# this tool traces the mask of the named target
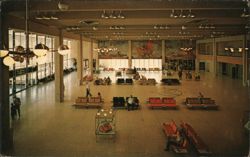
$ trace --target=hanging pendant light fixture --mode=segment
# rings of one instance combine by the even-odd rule
[[[36,45],[34,50],[33,51],[35,55],[39,57],[44,56],[46,55],[49,49],[47,46],[41,43],[40,43]]]
[[[5,46],[6,45],[3,45],[3,49],[0,49],[0,57],[4,57],[8,55],[9,52]]]
[[[8,55],[9,51],[5,48],[2,50],[0,50],[0,57],[6,57],[4,56]]]
[[[61,45],[58,49],[58,53],[62,55],[66,55],[66,54],[70,53],[69,47],[66,45]]]
[[[23,53],[25,49],[23,48],[25,47],[18,45],[20,46],[17,46],[15,47],[15,51],[19,53]]]
[[[8,53],[8,51],[6,50],[0,50],[0,57],[5,57]]]
[[[13,65],[14,63],[15,65],[15,62],[13,58],[9,56],[8,56],[4,58],[3,61],[4,65],[9,66],[9,67]]]

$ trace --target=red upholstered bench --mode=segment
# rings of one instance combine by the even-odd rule
[[[186,135],[194,146],[197,152],[201,155],[204,154],[202,155],[207,154],[211,154],[211,153],[208,148],[207,146],[200,137],[189,124],[185,123],[182,123],[181,126],[183,129]]]
[[[160,104],[161,102],[161,98],[159,97],[150,97],[149,99],[149,103],[154,104]]]
[[[86,97],[78,97],[75,101],[75,103],[79,104],[83,103],[87,103],[87,101],[88,101]]]
[[[169,123],[163,123],[163,130],[166,136],[176,136],[178,129],[177,131],[177,126],[175,122],[173,121]]]
[[[154,108],[174,108],[176,109],[177,107],[176,102],[174,98],[165,98],[167,97],[160,99],[162,98],[156,97],[151,97],[153,98],[149,98],[149,102],[148,106],[153,109]]]
[[[92,97],[88,99],[87,97],[78,97],[75,102],[75,104],[72,104],[76,107],[83,107],[88,108],[92,107],[95,108],[99,108],[101,107],[103,103],[101,99],[98,97]]]
[[[170,140],[172,138],[176,138],[177,134],[177,133],[181,134],[178,129],[176,123],[173,121],[169,122],[171,123],[163,123],[163,131],[167,138],[167,140]],[[182,135],[181,135],[184,139],[183,143],[180,144],[182,145],[170,145],[169,149],[174,151],[176,153],[181,153],[183,154],[188,153],[188,149],[187,151],[188,146],[188,142],[186,138]]]
[[[177,107],[176,102],[177,101],[173,98],[168,98],[164,97],[163,99],[162,97],[162,103],[165,104],[163,105],[167,107],[176,108]]]

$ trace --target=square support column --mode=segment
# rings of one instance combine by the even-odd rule
[[[215,37],[213,40],[213,45],[212,43],[213,47],[213,61],[212,59],[213,63],[213,76],[216,77],[217,75],[217,45],[215,41]]]
[[[200,62],[198,57],[199,55],[199,50],[198,45],[199,45],[196,41],[196,50],[195,54],[196,52],[195,65],[195,71],[196,73],[199,72],[200,68],[199,70],[199,62]]]
[[[90,74],[89,72],[90,76],[93,76],[93,41],[91,38],[91,41],[89,53],[90,53],[89,58],[90,56],[89,60],[89,64]]]
[[[55,101],[58,102],[63,102],[64,100],[64,90],[63,73],[63,56],[61,55],[57,52],[55,52]],[[60,31],[60,36],[55,39],[55,47],[60,47],[58,46],[63,44],[63,40],[62,31]]]
[[[247,47],[246,44],[247,40],[246,35],[244,35],[243,44],[242,49],[243,47],[242,51],[243,55],[242,53],[243,72],[242,80],[243,86],[247,86],[248,84],[248,78],[249,80],[248,71],[248,63],[249,65],[248,60],[248,53],[245,48]]]
[[[83,54],[83,46],[82,39],[82,35],[80,35],[80,39],[79,50],[77,54],[77,76],[80,83],[80,85],[82,85],[83,71],[83,56],[82,58]]]
[[[165,45],[165,40],[162,40],[162,71],[165,65],[166,59]]]
[[[9,67],[5,66],[3,63],[3,58],[0,58],[0,154],[8,155],[11,150],[12,150],[13,146],[13,132],[11,127],[10,118],[10,114],[9,95]],[[0,40],[0,49],[3,49],[3,45],[5,45],[8,49],[8,29],[6,23],[7,19],[5,19],[5,15],[4,14],[5,10],[3,2],[0,2],[0,35],[1,33]]]
[[[130,39],[128,42],[128,68],[132,68],[132,44]]]

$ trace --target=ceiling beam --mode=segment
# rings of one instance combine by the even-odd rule
[[[82,1],[76,0],[68,0],[69,8],[70,11],[89,11],[112,10],[160,10],[183,9],[190,9],[194,10],[198,9],[209,10],[211,9],[216,10],[232,10],[242,8],[246,6],[246,3],[242,1],[191,1],[193,2],[187,1],[135,1],[131,0],[125,1],[96,1],[86,0]],[[58,1],[30,1],[30,11],[59,11],[58,6]],[[25,9],[24,1],[17,0],[15,1],[8,1],[8,11],[21,11]]]

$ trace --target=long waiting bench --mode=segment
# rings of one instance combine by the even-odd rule
[[[148,101],[148,107],[152,109],[157,108],[162,108],[167,109],[165,108],[173,109],[177,109],[176,100],[174,98],[170,98],[164,97],[163,98],[157,97],[150,97]]]
[[[161,81],[163,85],[180,85],[180,83],[179,79],[173,78],[163,78]]]
[[[197,151],[199,155],[207,155],[211,154],[211,152],[208,148],[207,146],[200,137],[189,124],[182,122],[181,125],[180,125],[189,141],[194,147],[196,151]]]
[[[139,82],[140,85],[156,85],[157,82],[156,81],[154,78],[150,78],[146,79],[140,79]]]
[[[77,108],[101,108],[103,105],[103,100],[102,102],[101,98],[97,97],[89,97],[91,98],[83,97],[79,97],[75,100],[75,104],[72,105],[75,106]]]
[[[187,153],[188,151],[188,142],[186,138],[184,137],[183,136],[183,135],[178,128],[178,127],[174,121],[173,120],[169,123],[163,123],[163,131],[166,137],[166,140],[171,140],[171,138],[176,138],[177,134],[178,134],[184,138],[183,144],[182,142],[181,145],[177,146],[178,145],[173,145],[169,148],[172,150],[176,153]],[[168,141],[167,142],[168,144]]]
[[[129,78],[123,79],[125,78],[118,78],[116,82],[118,85],[132,85],[133,83],[133,79]]]
[[[133,97],[134,103],[133,101],[133,106],[129,106],[128,103],[128,101],[129,97],[126,97],[126,99],[123,97],[113,97],[113,109],[128,109],[128,107],[130,107],[134,109],[140,109],[139,100],[137,97]]]
[[[126,102],[124,97],[113,97],[113,108],[116,109],[127,109]]]
[[[207,98],[191,97],[187,97],[185,103],[187,107],[187,108],[192,109],[218,109],[218,105],[214,102],[216,101],[211,99],[212,98]]]
[[[163,123],[163,131],[166,137],[176,136],[177,134],[178,128],[175,122],[173,121],[169,122],[171,123]]]

